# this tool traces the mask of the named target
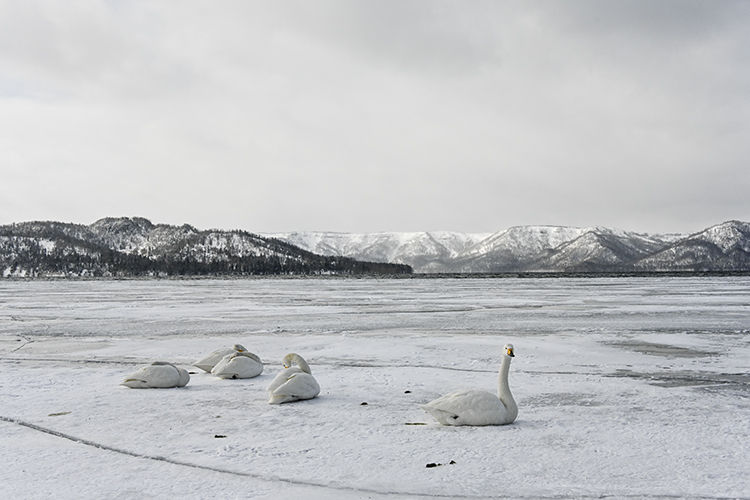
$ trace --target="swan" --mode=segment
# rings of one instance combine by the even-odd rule
[[[248,352],[241,344],[234,344],[232,347],[220,349],[213,352],[207,356],[193,363],[194,366],[203,370],[206,372],[211,372],[215,365],[226,356],[239,352]]]
[[[186,369],[177,367],[170,363],[161,361],[156,361],[127,376],[121,385],[132,388],[160,388],[183,387],[189,382],[190,376]]]
[[[269,393],[269,404],[277,404],[315,398],[319,393],[320,388],[318,383],[311,373],[311,370],[307,362],[299,355],[295,353],[289,353],[283,359],[284,370],[278,374],[266,389]],[[293,367],[293,363],[297,365]]]
[[[247,351],[241,351],[225,355],[211,370],[212,374],[220,378],[241,379],[252,378],[261,374],[264,367],[260,358],[256,355]]]
[[[426,411],[436,419],[440,424],[453,426],[464,425],[480,426],[485,425],[503,425],[512,423],[516,419],[518,412],[518,407],[511,393],[508,383],[508,376],[511,360],[514,356],[514,349],[512,345],[506,343],[498,377],[498,396],[485,391],[477,390],[460,390],[452,392],[421,406]]]

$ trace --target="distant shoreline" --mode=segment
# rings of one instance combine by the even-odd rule
[[[750,276],[750,271],[661,271],[639,272],[516,272],[494,273],[423,273],[401,274],[277,274],[255,275],[179,275],[157,276],[32,276],[23,277],[17,276],[0,277],[0,284],[4,281],[133,281],[183,280],[188,281],[213,280],[255,280],[278,279],[319,279],[323,280],[334,279],[354,280],[367,279],[404,279],[408,280],[429,279],[542,279],[569,278],[581,279],[608,278],[652,278],[675,277],[735,277]]]

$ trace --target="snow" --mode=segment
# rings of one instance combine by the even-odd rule
[[[582,228],[558,226],[517,226],[496,233],[478,243],[463,254],[467,256],[481,256],[495,251],[502,250],[508,251],[513,255],[520,258],[528,258],[539,252],[556,247],[573,240],[589,232],[592,228]]]
[[[536,498],[750,498],[750,277],[670,278],[522,279],[339,279],[333,278],[149,280],[0,281],[0,498],[269,498],[297,495],[309,499]],[[495,392],[502,345],[514,344],[516,354],[510,369],[510,387],[519,406],[519,417],[512,425],[492,427],[442,427],[417,406],[462,386]],[[280,370],[283,355],[296,351],[308,361],[322,389],[317,399],[277,406],[268,405],[265,388]],[[222,380],[189,365],[215,349],[241,343],[267,363],[263,374],[254,379]],[[118,385],[127,374],[155,360],[171,361],[193,372],[186,388],[131,390]]]
[[[384,262],[408,263],[417,258],[437,258],[442,256],[457,257],[469,248],[489,237],[493,233],[464,233],[443,231],[423,232],[346,233],[320,232],[265,233],[264,236],[279,239],[313,252],[325,255],[341,255],[354,258]]]

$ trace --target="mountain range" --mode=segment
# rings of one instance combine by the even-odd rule
[[[266,235],[323,255],[341,255],[356,259],[407,264],[418,273],[524,273],[528,272],[559,273],[686,272],[720,272],[750,271],[750,222],[728,221],[694,234],[644,234],[599,227],[582,228],[551,226],[518,226],[492,234],[484,233],[474,234],[445,232],[373,233],[356,234],[324,232],[275,233]]]
[[[361,262],[347,257],[318,255],[282,241],[264,237],[243,231],[199,230],[189,225],[176,226],[152,223],[144,218],[105,218],[88,225],[53,222],[27,222],[0,226],[0,277],[74,276],[163,276],[186,275],[351,274],[394,274],[411,273],[411,268],[405,265],[376,262]]]
[[[153,223],[146,218],[105,218],[88,225],[57,222],[26,222],[0,226],[0,277],[52,276],[160,276],[183,275],[351,274],[467,273],[638,273],[663,272],[750,272],[750,222],[728,221],[693,234],[644,234],[599,227],[582,228],[555,226],[520,226],[493,233],[421,232],[363,233],[305,232],[255,234],[237,230],[199,230],[187,224],[180,226]]]

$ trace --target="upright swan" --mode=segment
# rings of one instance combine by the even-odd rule
[[[239,379],[252,378],[261,374],[263,370],[263,364],[260,358],[256,355],[250,352],[244,350],[225,355],[211,370],[212,374],[220,378],[229,379]]]
[[[311,373],[311,369],[307,363],[302,357],[295,353],[289,353],[283,359],[284,370],[278,374],[267,388],[270,397],[268,403],[271,404],[278,404],[313,398],[319,394],[320,388],[318,383]],[[293,363],[298,366],[292,367]]]
[[[190,376],[187,370],[175,366],[167,362],[157,361],[127,376],[121,385],[132,388],[160,388],[183,387],[189,382]]]
[[[514,355],[514,347],[506,343],[498,377],[498,397],[486,391],[476,390],[460,390],[452,392],[421,406],[425,410],[429,413],[440,423],[444,425],[469,425],[474,426],[511,424],[516,418],[518,413],[518,407],[511,393],[508,383],[508,376],[511,359]]]
[[[211,372],[215,365],[226,356],[238,352],[248,352],[241,344],[234,344],[232,347],[219,349],[192,364],[194,366],[203,370],[206,372]]]

